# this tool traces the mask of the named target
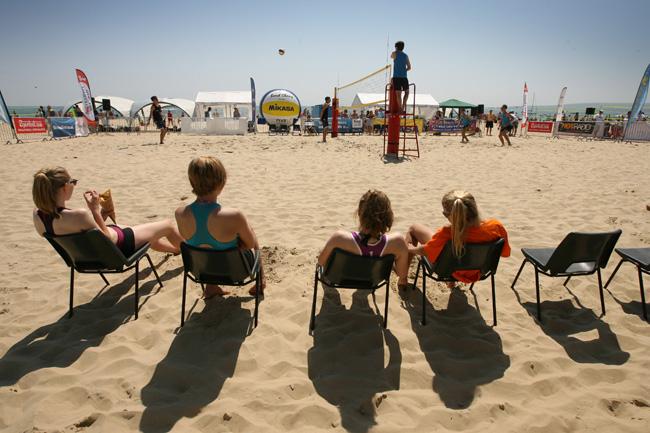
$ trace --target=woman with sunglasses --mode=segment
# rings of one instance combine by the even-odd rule
[[[107,225],[105,221],[107,214],[103,212],[100,206],[99,194],[94,190],[87,190],[83,196],[89,209],[70,209],[66,207],[66,202],[71,198],[78,180],[71,177],[65,168],[60,167],[42,169],[35,173],[32,193],[36,209],[33,214],[33,220],[35,228],[38,234],[62,235],[81,232],[93,229],[98,229],[118,247],[126,257],[132,255],[138,248],[146,243],[150,243],[152,249],[156,251],[179,254],[181,238],[175,223],[170,219],[128,227],[121,227],[117,225]]]

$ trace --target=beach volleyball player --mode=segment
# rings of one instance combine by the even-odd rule
[[[328,117],[331,99],[329,96],[325,97],[325,102],[322,107],[320,115],[320,120],[322,124],[323,129],[323,133],[322,142],[325,143],[327,134],[329,128]]]
[[[410,60],[407,54],[403,52],[404,46],[404,41],[399,41],[395,43],[395,51],[390,55],[393,60],[393,74],[391,84],[393,89],[397,91],[397,100],[399,112],[405,112],[409,93],[409,84],[407,76],[407,72],[411,69],[411,65]],[[402,91],[403,93],[403,100],[402,97]]]
[[[157,96],[152,96],[151,99],[152,103],[150,111],[150,115],[146,125],[149,125],[152,117],[157,128],[160,129],[160,144],[163,144],[164,138],[167,132],[167,129],[165,125],[165,121],[162,114],[162,108],[158,100]]]

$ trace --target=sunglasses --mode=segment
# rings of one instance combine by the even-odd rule
[[[76,186],[79,181],[78,179],[70,179],[67,183],[71,184],[75,186]]]

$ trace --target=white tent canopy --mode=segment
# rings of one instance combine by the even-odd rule
[[[95,107],[99,109],[102,105],[102,99],[109,99],[112,109],[120,114],[125,117],[129,116],[132,107],[135,101],[126,98],[115,96],[99,95],[94,97],[95,101]],[[71,108],[76,105],[82,110],[82,101],[78,100],[78,101],[65,105],[64,108],[63,113],[65,113]]]
[[[202,117],[207,109],[212,108],[213,116],[228,117],[233,117],[233,111],[236,106],[240,113],[241,117],[247,117],[252,121],[252,95],[250,90],[244,91],[199,91],[195,99],[196,107],[196,117]]]
[[[174,106],[178,108],[184,112],[186,116],[190,117],[194,116],[195,104],[193,101],[185,99],[177,98],[157,98],[162,107],[165,108],[165,106]],[[142,114],[145,118],[150,115],[147,109],[152,103],[150,100],[146,102],[134,103],[131,108],[130,113],[130,117],[134,117],[138,116],[139,112],[142,111]]]
[[[439,103],[435,100],[431,94],[417,93],[415,97],[416,114],[426,118],[432,117],[434,113],[439,107]],[[368,110],[372,106],[384,106],[385,96],[383,93],[357,93],[352,103],[352,106],[367,106]],[[413,94],[409,94],[407,104],[412,107],[413,104]]]

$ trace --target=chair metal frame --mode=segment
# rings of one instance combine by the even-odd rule
[[[465,252],[462,257],[456,258],[453,253],[452,241],[447,241],[437,260],[432,265],[426,256],[419,256],[413,288],[415,288],[421,269],[422,271],[422,325],[426,326],[426,279],[430,278],[439,282],[458,282],[452,275],[455,271],[466,270],[476,270],[480,272],[479,282],[491,277],[493,326],[497,326],[496,300],[495,277],[505,240],[500,238],[496,241],[485,243],[471,243],[465,244]],[[480,264],[472,257],[480,252],[485,255],[485,260]],[[471,282],[470,291],[473,290],[475,282]]]
[[[601,269],[605,268],[616,243],[622,232],[619,228],[617,231],[592,233],[571,232],[554,248],[546,248],[532,249],[522,248],[524,259],[511,285],[513,290],[518,279],[526,263],[531,263],[535,270],[536,302],[538,321],[542,321],[541,312],[539,282],[539,273],[552,277],[567,277],[563,284],[565,287],[573,276],[585,276],[597,273],[602,315],[606,314],[602,281]],[[602,241],[597,252],[586,251],[587,241],[602,236]],[[541,251],[545,252],[548,258],[544,264],[534,257],[535,253]],[[567,252],[581,258],[568,262],[563,257]]]
[[[609,278],[604,287],[606,289],[624,262],[628,262],[634,264],[637,268],[643,316],[646,321],[648,321],[646,303],[643,280],[643,274],[650,275],[650,263],[644,263],[639,258],[634,256],[636,250],[650,251],[650,248],[616,248],[615,251],[622,258]]]
[[[315,313],[317,296],[317,290],[319,282],[335,289],[346,289],[369,290],[374,294],[377,289],[386,286],[385,308],[383,322],[383,327],[387,329],[388,307],[389,303],[390,281],[390,277],[393,267],[395,256],[391,254],[378,257],[363,256],[346,251],[336,247],[331,253],[324,267],[317,264],[315,270],[313,296],[309,328],[310,332],[314,330],[316,325],[316,317]],[[337,260],[342,261],[345,266],[353,261],[358,265],[355,269],[356,273],[361,269],[367,274],[365,279],[359,278],[357,274],[354,279],[339,275],[334,275],[332,269]],[[377,266],[381,267],[379,277],[379,281],[373,282],[372,277],[373,268]]]
[[[226,250],[217,250],[192,246],[182,241],[181,248],[184,269],[183,276],[183,281],[181,315],[181,327],[183,327],[185,322],[186,290],[188,277],[191,281],[200,284],[203,289],[205,284],[217,284],[223,286],[234,286],[239,287],[247,285],[254,282],[256,290],[255,297],[254,320],[254,327],[258,326],[258,315],[262,273],[260,270],[261,265],[260,250],[254,250],[254,263],[251,265],[244,256],[244,251],[238,248]],[[233,280],[228,272],[218,275],[197,275],[196,269],[192,269],[193,263],[191,257],[198,254],[208,257],[206,264],[222,261],[224,263],[228,263],[235,254],[240,258],[241,264],[245,269],[247,275],[242,279],[237,278]],[[201,272],[209,272],[209,269],[203,269],[199,267]]]
[[[53,235],[45,233],[44,236],[70,268],[69,305],[68,317],[72,318],[73,314],[75,271],[84,274],[99,274],[107,286],[109,283],[104,274],[119,274],[135,269],[135,284],[134,317],[138,319],[139,299],[139,263],[142,258],[146,258],[161,288],[163,284],[148,253],[149,243],[142,245],[128,259],[99,229],[93,229],[85,232],[61,235]],[[78,254],[71,254],[63,244],[67,244],[67,240],[74,240],[85,238],[85,249],[97,254],[98,248],[103,250],[100,254],[108,254],[104,257],[76,257]]]

